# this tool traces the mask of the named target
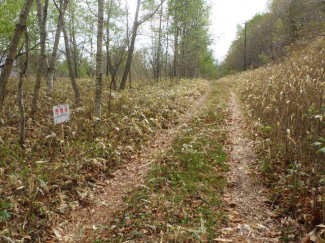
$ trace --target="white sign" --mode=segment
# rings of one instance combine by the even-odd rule
[[[70,114],[69,105],[67,104],[63,105],[54,106],[53,109],[54,124],[57,124],[65,122],[69,120],[70,118]]]

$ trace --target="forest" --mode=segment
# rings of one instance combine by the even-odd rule
[[[0,242],[48,242],[235,242],[289,242],[320,243],[325,241],[325,87],[324,83],[325,23],[325,0],[265,0],[265,11],[253,14],[245,23],[238,23],[236,35],[224,59],[217,61],[212,16],[220,1],[200,0],[0,0]]]

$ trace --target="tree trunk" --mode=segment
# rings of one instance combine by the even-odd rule
[[[109,62],[110,56],[109,52],[110,46],[109,34],[110,36],[109,25],[109,20],[110,22],[109,16],[107,20],[106,31],[107,36],[106,43],[106,77],[108,77],[110,73],[110,67]]]
[[[78,79],[80,78],[78,64],[78,52],[77,45],[76,41],[75,32],[73,29],[72,33],[73,45],[73,54],[74,68],[77,80]]]
[[[20,115],[21,119],[20,120],[20,144],[22,148],[23,148],[25,141],[25,124],[26,120],[25,115],[25,111],[23,99],[23,79],[26,73],[28,67],[29,57],[29,36],[26,27],[25,31],[26,47],[26,56],[25,63],[22,65],[19,77],[18,88],[18,99]]]
[[[178,46],[179,30],[177,25],[176,28],[174,36],[174,58],[173,67],[174,65],[173,70],[173,76],[174,78],[178,76]]]
[[[76,79],[78,79],[80,78],[78,66],[78,52],[76,38],[74,26],[75,24],[75,10],[73,7],[72,12],[71,20],[72,26],[71,25],[72,32],[72,36],[73,54],[74,68]]]
[[[3,69],[0,78],[0,108],[2,107],[5,97],[6,92],[6,88],[8,81],[13,65],[15,56],[22,32],[24,29],[26,25],[26,21],[28,17],[33,1],[34,0],[27,0],[24,6],[21,11],[19,18],[18,24],[16,26],[11,43],[10,42],[9,50]]]
[[[64,38],[66,54],[67,61],[69,72],[70,78],[75,95],[75,103],[76,105],[80,105],[81,101],[80,98],[80,94],[79,89],[77,84],[74,70],[73,63],[70,51],[69,40],[67,32],[64,18],[62,14],[60,16],[60,20],[62,28]]]
[[[174,52],[173,69],[173,78],[177,77],[178,75],[178,61],[179,57],[178,56],[179,52],[178,48],[179,42],[179,29],[178,14],[176,5],[175,4],[174,15],[174,23],[175,27],[174,34]]]
[[[37,0],[37,10],[39,22],[40,32],[39,31],[40,37],[40,45],[41,49],[40,54],[38,58],[38,68],[36,78],[32,103],[31,108],[31,115],[32,115],[36,112],[37,108],[37,103],[39,96],[39,91],[41,83],[41,79],[45,76],[45,72],[48,68],[47,58],[46,53],[46,24],[47,18],[48,4],[49,0],[45,0],[44,9],[42,4],[42,0]]]
[[[127,45],[128,49],[130,49],[129,33],[130,32],[129,29],[129,10],[127,2],[127,0],[126,1],[126,22],[127,24],[126,29]],[[132,86],[132,75],[131,70],[130,68],[129,77],[129,87],[131,90]]]
[[[169,23],[169,12],[167,17],[166,32],[166,44],[165,59],[165,78],[167,78],[167,74],[168,60],[168,55],[169,51],[168,53],[169,45],[169,37],[168,33]]]
[[[155,63],[156,72],[155,70],[156,77],[155,77],[158,82],[161,76],[161,63],[160,59],[162,43],[161,44],[162,38],[162,23],[163,9],[163,5],[161,4],[160,14],[159,19],[159,30],[158,43],[156,59],[156,65]]]
[[[186,68],[185,62],[186,62],[185,58],[185,54],[186,36],[185,30],[186,28],[184,23],[181,33],[181,37],[180,50],[180,63],[179,77],[186,77],[186,72],[185,68]]]
[[[112,58],[110,54],[110,42],[108,39],[106,47],[107,51],[107,65],[106,69],[108,69],[108,72],[107,77],[109,73],[111,76],[111,82],[113,87],[112,87],[115,91],[117,88],[116,78],[116,74],[119,64],[118,66],[114,68],[112,62]],[[107,28],[107,35],[109,36],[110,31]],[[107,70],[106,71],[107,73]]]
[[[160,7],[164,2],[166,0],[161,0],[161,2],[152,13],[147,15],[141,20],[140,21],[138,20],[141,2],[141,0],[137,0],[137,5],[135,15],[134,23],[133,28],[132,37],[129,50],[128,51],[128,55],[127,60],[122,79],[120,86],[120,90],[126,89],[125,88],[126,82],[129,74],[130,72],[132,59],[134,50],[136,37],[137,35],[137,31],[138,27],[149,19],[158,11]]]
[[[108,77],[110,73],[110,64],[109,66],[110,58],[110,52],[109,54],[110,48],[110,24],[111,12],[113,0],[111,0],[107,10],[107,14],[106,31],[106,76]]]
[[[102,89],[102,61],[103,31],[103,18],[104,0],[98,0],[98,23],[97,44],[96,65],[96,82],[95,103],[95,117],[100,118],[101,118],[101,109]]]
[[[126,89],[125,88],[126,82],[131,68],[131,64],[134,50],[135,42],[137,33],[138,25],[139,27],[138,19],[140,8],[141,1],[139,0],[137,0],[137,6],[135,15],[134,24],[133,28],[132,37],[129,50],[128,51],[127,61],[120,86],[120,90]]]
[[[116,72],[118,67],[117,66],[115,70],[112,63],[112,59],[110,51],[110,30],[109,26],[111,17],[111,13],[113,4],[113,0],[111,0],[108,12],[107,14],[108,14],[106,29],[107,34],[106,49],[106,56],[106,76],[109,76],[110,73],[111,77],[111,81],[110,90],[112,87],[115,91],[117,89],[116,78]]]
[[[48,71],[46,77],[46,82],[49,88],[50,88],[49,93],[51,94],[53,93],[54,83],[54,77],[55,69],[57,58],[57,53],[60,40],[61,33],[62,29],[61,20],[60,22],[61,14],[63,19],[64,15],[64,14],[67,8],[67,1],[63,0],[60,0],[60,15],[58,20],[55,38],[52,55],[50,61]]]

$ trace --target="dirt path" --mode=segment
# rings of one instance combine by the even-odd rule
[[[95,231],[104,225],[108,218],[112,216],[114,212],[116,212],[124,208],[127,205],[122,201],[127,192],[132,190],[142,185],[145,175],[149,172],[151,163],[158,156],[169,148],[173,140],[182,129],[184,125],[191,119],[195,112],[205,101],[211,92],[210,87],[208,87],[206,93],[192,106],[188,112],[179,118],[177,125],[167,130],[164,130],[154,139],[152,144],[136,158],[128,162],[125,167],[113,173],[113,179],[106,181],[107,185],[103,185],[102,191],[98,192],[94,200],[96,200],[92,206],[78,209],[72,213],[72,220],[68,222],[64,222],[60,224],[60,227],[55,229],[56,238],[61,242],[91,242],[88,237],[97,232]]]
[[[256,162],[256,156],[254,151],[253,142],[244,136],[243,120],[243,116],[235,94],[231,91],[230,106],[232,114],[230,123],[228,125],[229,138],[232,145],[229,152],[231,157],[228,185],[224,198],[227,204],[227,209],[229,212],[229,227],[222,230],[223,234],[223,239],[228,240],[223,242],[252,242],[256,243],[271,242],[279,242],[278,237],[280,233],[277,230],[278,222],[274,219],[275,216],[266,204],[265,190],[261,184],[250,174],[251,168]]]

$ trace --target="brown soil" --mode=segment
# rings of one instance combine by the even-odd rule
[[[266,189],[258,182],[258,178],[252,173],[252,167],[255,167],[257,161],[253,141],[246,137],[244,133],[244,118],[235,94],[231,92],[230,107],[232,114],[231,120],[228,125],[229,139],[231,145],[229,149],[230,159],[230,169],[228,177],[228,187],[224,195],[224,200],[227,205],[227,210],[229,213],[229,223],[227,228],[222,229],[223,237],[218,240],[221,242],[240,242],[264,243],[279,242],[278,237],[282,232],[278,232],[279,223],[275,219],[275,215],[271,210],[267,204]]]
[[[126,164],[125,167],[120,169],[113,173],[112,178],[103,183],[102,188],[95,193],[94,202],[91,206],[79,208],[72,212],[70,221],[62,222],[54,231],[56,240],[62,242],[92,242],[90,239],[93,234],[96,234],[96,230],[103,226],[114,213],[128,206],[123,202],[123,197],[126,196],[127,192],[131,191],[138,187],[142,186],[145,176],[149,171],[151,162],[170,147],[173,140],[182,129],[186,123],[190,120],[197,109],[202,106],[202,105],[210,94],[210,88],[208,88],[207,92],[195,103],[187,113],[180,117],[176,125],[170,129],[161,131],[153,141],[151,145],[140,154]]]

